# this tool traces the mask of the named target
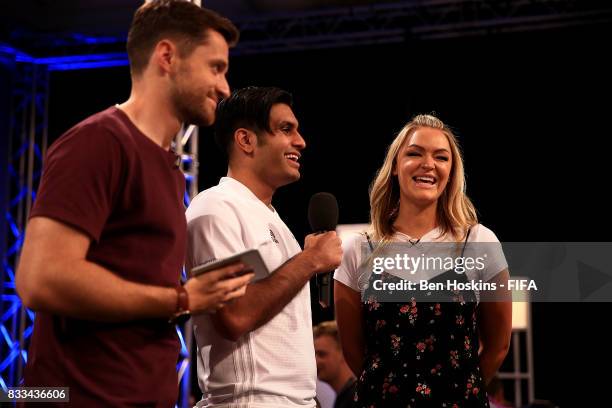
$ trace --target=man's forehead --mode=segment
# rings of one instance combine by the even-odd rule
[[[337,344],[337,342],[335,338],[331,335],[327,334],[321,334],[314,339],[320,346],[324,344],[329,345],[333,345]]]
[[[195,46],[198,48],[203,48],[210,52],[212,51],[227,55],[228,55],[229,51],[229,46],[222,34],[214,30],[208,29],[205,33],[205,37]]]
[[[272,106],[270,113],[270,120],[272,123],[287,122],[296,126],[298,125],[298,121],[293,111],[289,105],[282,103],[277,103]]]

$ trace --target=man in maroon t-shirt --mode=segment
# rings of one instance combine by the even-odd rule
[[[37,311],[25,375],[25,386],[69,387],[70,403],[74,407],[174,406],[177,395],[177,375],[178,339],[169,319],[185,312],[198,313],[217,310],[227,301],[243,294],[251,274],[233,278],[244,266],[234,265],[188,280],[184,286],[178,284],[185,251],[186,229],[183,203],[184,181],[169,145],[183,122],[207,126],[214,122],[217,100],[230,94],[226,77],[229,47],[237,41],[238,33],[230,21],[186,1],[159,0],[144,4],[136,13],[129,32],[127,45],[132,79],[132,90],[128,101],[94,115],[74,127],[57,140],[49,150],[39,191],[31,214],[16,280],[18,293],[27,307]]]

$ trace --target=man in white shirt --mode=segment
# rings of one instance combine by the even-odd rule
[[[237,91],[217,108],[216,141],[228,156],[228,173],[218,185],[198,194],[187,210],[188,234],[187,267],[192,267],[254,248],[259,250],[271,274],[266,278],[249,285],[244,296],[228,304],[214,314],[194,317],[194,328],[198,349],[198,377],[203,396],[197,407],[273,408],[278,407],[315,407],[316,369],[312,335],[309,280],[317,273],[333,270],[340,264],[342,255],[340,241],[335,232],[306,236],[304,251],[270,203],[276,189],[300,179],[299,160],[306,143],[298,131],[298,122],[293,113],[291,95],[279,89],[250,87]]]

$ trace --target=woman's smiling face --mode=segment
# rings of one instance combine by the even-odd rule
[[[440,130],[427,127],[422,127],[417,129],[400,149],[396,159],[395,167],[393,172],[398,178],[402,198],[413,202],[418,205],[426,205],[436,202],[442,194],[448,183],[452,166],[452,156],[449,142],[445,134]]]

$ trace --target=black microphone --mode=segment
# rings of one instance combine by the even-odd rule
[[[318,232],[335,231],[338,221],[338,213],[339,213],[337,200],[333,194],[325,192],[319,192],[312,196],[309,203],[308,214],[308,218],[310,226],[313,232]]]
[[[310,200],[308,210],[308,218],[311,229],[314,233],[320,233],[330,231],[335,231],[338,221],[338,214],[339,212],[337,200],[333,194],[325,192],[320,192],[313,195]],[[331,272],[316,275],[316,282],[318,287],[319,303],[324,308],[328,307],[331,302]]]

